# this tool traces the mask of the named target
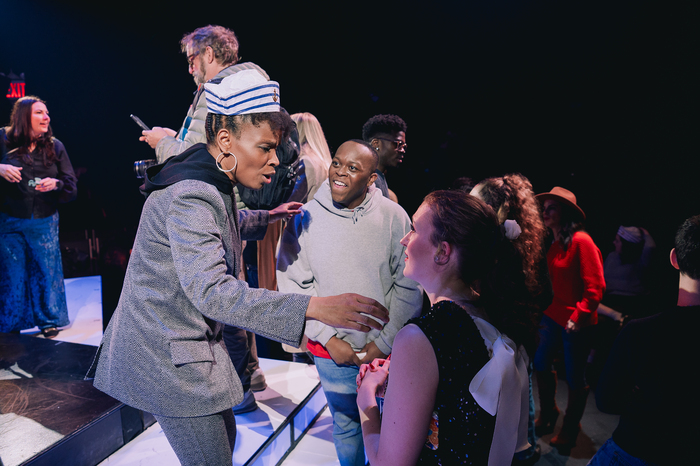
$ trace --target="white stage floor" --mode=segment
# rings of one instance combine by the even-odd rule
[[[262,358],[259,363],[266,376],[268,388],[255,394],[259,409],[236,417],[238,431],[235,451],[233,456],[234,464],[244,464],[285,420],[288,416],[319,382],[314,366]],[[98,346],[102,335],[101,280],[99,276],[65,279],[69,312],[71,324],[60,332],[55,340]],[[156,423],[102,462],[99,466],[171,466],[179,463],[158,424]],[[327,407],[292,452],[281,464],[288,466],[326,466],[339,465],[332,440],[332,422]],[[274,465],[290,443],[290,435],[286,433],[278,436],[276,443],[252,464]],[[305,425],[326,404],[324,394],[320,391],[297,416],[297,424]],[[37,334],[37,328],[21,332],[25,334]]]

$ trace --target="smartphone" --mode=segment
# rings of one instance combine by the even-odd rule
[[[143,130],[150,131],[150,128],[138,117],[132,114],[130,116],[134,121],[134,122],[140,126]]]

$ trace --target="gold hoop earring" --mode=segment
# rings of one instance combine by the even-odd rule
[[[219,171],[226,173],[228,173],[234,170],[237,166],[237,157],[231,152],[224,152],[222,151],[216,158],[216,165]],[[235,162],[233,167],[232,168],[227,170],[223,169],[221,165],[220,164],[219,159],[222,155],[225,156],[229,155],[234,157]]]

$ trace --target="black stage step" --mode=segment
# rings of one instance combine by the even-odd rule
[[[0,333],[0,465],[94,466],[127,443],[155,421],[151,415],[127,406],[94,388],[91,381],[83,380],[97,349],[93,346],[65,342],[29,336]]]

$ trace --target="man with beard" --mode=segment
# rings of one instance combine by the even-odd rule
[[[149,131],[143,131],[140,140],[147,142],[156,152],[157,162],[161,163],[169,158],[179,154],[196,143],[207,143],[204,128],[207,110],[203,84],[208,82],[219,83],[222,79],[239,71],[252,69],[257,71],[269,81],[269,77],[263,69],[251,62],[237,63],[239,45],[234,32],[221,26],[211,25],[199,28],[183,37],[180,43],[182,52],[186,54],[189,71],[198,87],[194,99],[181,128],[178,132],[168,128],[155,126]]]
[[[376,358],[386,358],[391,351],[395,335],[408,319],[420,315],[422,304],[422,291],[418,284],[403,275],[405,255],[401,240],[411,229],[410,219],[402,207],[384,197],[373,184],[377,176],[378,155],[372,146],[361,140],[352,140],[341,144],[332,160],[328,178],[316,193],[313,200],[304,205],[301,213],[288,224],[282,236],[277,264],[278,290],[322,297],[331,296],[343,290],[351,290],[377,300],[389,309],[390,321],[381,329],[365,334],[307,321],[305,333],[309,340],[306,348],[312,353],[333,418],[333,438],[341,466],[366,465],[359,411],[356,402],[356,378],[361,364],[370,363]]]
[[[226,77],[245,70],[255,70],[269,82],[269,77],[265,71],[253,62],[237,63],[239,44],[234,32],[222,26],[208,25],[183,36],[181,43],[181,51],[187,55],[188,69],[198,87],[193,102],[179,131],[156,126],[149,131],[143,131],[140,140],[145,141],[155,150],[158,163],[162,163],[198,143],[206,143],[205,122],[208,111],[204,89],[204,83],[219,83]],[[224,330],[224,338],[231,359],[242,382],[245,394],[244,401],[234,408],[234,413],[239,414],[255,410],[257,406],[251,390],[258,391],[267,387],[264,375],[258,364],[256,341],[253,333],[227,325]],[[255,252],[253,247],[253,259],[245,257],[246,269],[256,261]],[[239,201],[237,205],[239,210],[248,207]],[[248,283],[257,287],[257,275],[252,282]]]
[[[406,141],[406,124],[401,118],[396,115],[387,114],[385,115],[376,115],[371,118],[363,125],[362,134],[363,140],[370,144],[379,156],[379,162],[377,170],[377,179],[374,184],[381,190],[383,195],[397,202],[395,194],[388,187],[385,175],[388,169],[396,167],[403,159],[407,148]]]

